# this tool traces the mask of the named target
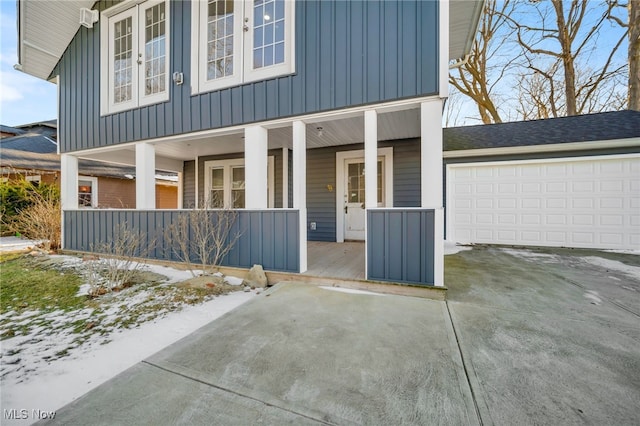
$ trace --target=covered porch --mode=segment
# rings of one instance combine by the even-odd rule
[[[251,125],[212,130],[101,148],[62,155],[62,196],[64,215],[63,249],[87,251],[92,243],[108,240],[115,224],[123,221],[160,242],[150,257],[171,261],[171,241],[166,241],[158,231],[190,209],[229,209],[239,212],[238,225],[243,230],[237,246],[222,263],[227,266],[247,267],[259,262],[266,270],[292,272],[308,275],[438,286],[443,286],[442,139],[442,100],[436,96],[263,122]],[[131,165],[136,167],[136,210],[98,210],[78,209],[77,188],[77,163],[79,158]],[[179,210],[156,210],[154,179],[158,169],[179,173]],[[400,149],[410,145],[415,139],[416,175],[404,174],[402,183],[396,182],[403,164]],[[413,201],[407,202],[403,189]],[[368,169],[379,173],[364,173]]]

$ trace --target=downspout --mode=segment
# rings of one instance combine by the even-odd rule
[[[468,62],[471,56],[471,53],[467,53],[462,59],[458,59],[457,61],[450,65],[449,66],[449,70],[454,69],[464,65]]]

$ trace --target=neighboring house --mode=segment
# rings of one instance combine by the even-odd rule
[[[617,249],[640,249],[640,111],[620,111],[552,119],[444,129],[444,160],[446,167],[446,205],[447,239],[455,242]]]
[[[8,126],[4,125],[0,125],[0,139],[2,139],[15,136],[24,133],[24,131],[15,127]]]
[[[38,123],[18,127],[22,132],[16,136],[0,140],[0,176],[8,180],[23,178],[34,183],[46,183],[60,185],[60,157],[57,153],[56,130],[55,120],[42,125]],[[79,163],[78,192],[79,206],[85,208],[135,208],[135,168],[82,159]],[[177,176],[166,175],[156,177],[156,208],[174,209],[178,207],[178,199]]]
[[[368,279],[443,286],[443,214],[442,111],[448,92],[448,67],[459,65],[470,50],[482,9],[483,1],[433,1],[411,0],[365,1],[323,0],[172,1],[150,0],[50,2],[19,0],[19,70],[58,84],[64,221],[63,248],[87,251],[93,241],[110,239],[114,222],[126,221],[159,241],[152,257],[172,258],[171,242],[160,231],[186,212],[156,212],[154,180],[156,170],[178,173],[184,206],[204,207],[208,200],[219,200],[214,206],[237,208],[240,239],[223,263],[246,268],[257,262],[269,270],[304,272],[315,259],[307,259],[307,241],[363,240],[366,248],[365,274]],[[136,211],[78,211],[77,185],[80,159],[110,161],[136,166]],[[83,12],[83,27],[77,24],[81,6],[97,13]]]

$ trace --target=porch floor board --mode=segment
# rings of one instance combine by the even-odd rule
[[[341,243],[308,241],[307,247],[308,269],[303,275],[313,276],[361,280],[365,280],[365,246],[364,242],[347,242]]]

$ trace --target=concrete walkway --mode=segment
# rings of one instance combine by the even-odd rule
[[[54,424],[275,424],[471,425],[476,424],[638,424],[640,420],[640,287],[640,257],[575,251],[538,252],[492,248],[480,248],[446,257],[446,280],[450,289],[448,303],[398,296],[347,293],[301,284],[280,285],[148,359],[58,411]]]

